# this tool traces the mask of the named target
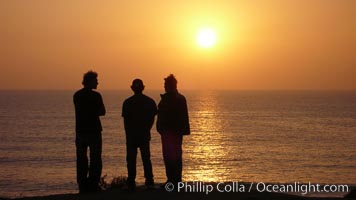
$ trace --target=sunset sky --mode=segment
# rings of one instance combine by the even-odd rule
[[[75,89],[80,88],[83,73],[91,69],[99,73],[99,89],[128,89],[134,77],[143,79],[147,89],[163,89],[163,78],[171,73],[175,74],[178,80],[178,87],[182,89],[231,89],[235,90],[294,89],[356,90],[356,0],[272,0],[240,1],[204,0],[200,1],[170,0],[151,0],[133,1],[107,0],[103,1],[77,0],[0,0],[0,64],[1,70],[0,89]],[[197,44],[197,35],[202,28],[213,29],[216,35],[216,43],[208,49]]]

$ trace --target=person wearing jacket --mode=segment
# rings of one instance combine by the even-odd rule
[[[167,182],[175,184],[182,181],[182,149],[183,135],[190,135],[190,129],[188,111],[186,99],[183,95],[178,92],[177,87],[177,81],[173,74],[172,74],[165,78],[164,86],[166,94],[161,95],[161,100],[158,105],[157,130],[161,136],[162,148],[163,155],[166,172]]]

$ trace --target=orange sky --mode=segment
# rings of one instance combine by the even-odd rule
[[[110,0],[106,1],[74,0],[2,0],[0,4],[0,64],[1,70],[0,89],[75,89],[80,88],[83,73],[90,69],[99,72],[99,89],[128,89],[133,78],[143,78],[147,89],[163,89],[163,78],[171,73],[176,74],[180,89],[351,89],[356,90],[356,0],[303,0],[287,1],[283,0],[261,1],[238,0],[226,1],[219,0],[185,1],[181,0],[129,1]],[[195,38],[199,28],[209,26],[217,31],[217,43],[213,48],[204,49],[197,46]]]

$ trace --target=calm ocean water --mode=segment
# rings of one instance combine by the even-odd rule
[[[183,179],[187,181],[230,181],[290,183],[298,181],[325,184],[346,184],[355,185],[356,181],[356,92],[346,91],[340,92],[310,91],[182,91],[188,102],[192,134],[184,138],[184,160]],[[74,122],[74,107],[72,101],[73,91],[0,91],[0,197],[8,197],[27,196],[77,192],[75,168]],[[107,175],[108,179],[118,175],[126,175],[125,146],[125,137],[121,115],[121,105],[124,99],[131,95],[130,91],[98,91],[102,93],[107,110],[107,115],[101,118],[103,125],[103,175]],[[164,182],[165,178],[159,134],[153,127],[151,149],[153,168],[156,182]],[[144,182],[141,158],[138,155],[138,182]],[[159,91],[147,91],[146,94],[159,101]]]

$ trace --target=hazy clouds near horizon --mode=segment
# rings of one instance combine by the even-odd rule
[[[99,73],[99,89],[127,89],[135,77],[142,78],[149,89],[161,89],[163,85],[163,78],[172,72],[177,76],[180,88],[185,89],[356,89],[356,11],[356,1],[352,0],[335,1],[331,0],[267,1],[166,1],[162,0],[146,1],[108,1],[34,0],[24,1],[18,0],[0,1],[0,64],[2,76],[0,80],[0,89],[69,89],[81,87],[82,74],[91,68]],[[198,30],[203,27],[211,27],[217,31],[217,45],[209,49],[203,49],[197,46],[195,39]]]

